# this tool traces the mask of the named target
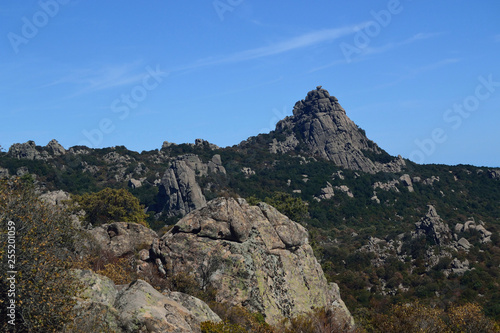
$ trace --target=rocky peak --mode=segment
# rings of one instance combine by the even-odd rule
[[[326,159],[332,161],[339,166],[351,169],[374,173],[388,169],[400,171],[404,164],[398,163],[393,163],[389,166],[373,160],[365,155],[367,151],[371,157],[386,154],[373,142],[367,138],[364,132],[347,116],[345,111],[339,103],[336,97],[330,95],[328,91],[319,86],[314,90],[308,92],[306,98],[296,103],[293,110],[293,115],[278,122],[276,126],[275,134],[283,134],[280,140],[274,139],[270,146],[270,151],[274,153],[284,153],[299,148],[305,154]]]
[[[47,150],[53,155],[57,156],[66,154],[66,150],[64,148],[57,140],[53,139],[46,145]]]
[[[346,113],[344,109],[340,105],[337,98],[330,95],[328,91],[318,86],[316,89],[309,92],[304,100],[299,101],[294,105],[293,115],[296,116],[306,113],[331,112],[337,112]]]

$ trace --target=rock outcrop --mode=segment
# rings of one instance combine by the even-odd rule
[[[166,269],[167,276],[182,272],[193,274],[202,287],[210,283],[217,289],[217,300],[235,305],[241,305],[264,314],[268,323],[275,323],[286,317],[290,317],[310,311],[314,307],[328,307],[334,310],[340,320],[352,323],[352,318],[339,295],[336,284],[328,284],[308,242],[308,233],[302,226],[292,221],[272,207],[264,203],[254,206],[248,205],[244,199],[218,198],[209,202],[206,207],[193,211],[178,222],[175,226],[153,245],[153,253],[160,258]]]
[[[66,201],[70,200],[70,194],[67,192],[60,190],[56,190],[58,191],[51,191],[40,195],[40,199],[41,199],[46,202],[55,205],[63,205]]]
[[[49,152],[50,153],[55,156],[65,155],[66,153],[66,151],[62,145],[60,145],[58,141],[54,139],[53,138],[46,146],[46,147]]]
[[[416,229],[415,233],[417,236],[422,235],[430,236],[434,240],[437,245],[448,245],[452,239],[451,232],[447,224],[445,224],[441,217],[437,214],[436,210],[433,205],[428,205],[428,212],[419,222],[415,223]]]
[[[46,160],[49,158],[49,154],[45,151],[41,151],[37,150],[37,147],[34,141],[30,140],[25,143],[16,143],[12,145],[9,149],[8,154],[12,157],[19,159],[36,160]]]
[[[225,174],[226,170],[222,165],[220,155],[214,155],[212,159],[207,163],[203,163],[197,155],[192,154],[188,154],[179,157],[173,161],[163,176],[159,188],[158,200],[159,204],[158,209],[170,217],[175,216],[183,216],[192,211],[206,205],[206,200],[199,185],[196,180],[196,176],[205,176],[210,173],[218,173]]]
[[[90,332],[96,332],[106,329],[116,332],[167,332],[186,333],[201,332],[200,325],[202,321],[220,321],[219,317],[202,301],[191,296],[179,293],[161,293],[144,281],[138,280],[127,285],[116,286],[110,279],[87,270],[75,270],[74,275],[84,284],[84,289],[78,299],[77,309],[79,313],[77,319],[81,328],[85,328]]]
[[[44,147],[37,147],[34,141],[30,140],[25,143],[16,143],[12,145],[9,149],[8,154],[14,158],[32,160],[48,160],[54,157],[66,154],[66,151],[63,146],[59,144],[57,140],[53,139]]]
[[[327,90],[317,87],[317,89],[309,92],[306,98],[296,103],[293,110],[293,116],[287,117],[277,123],[275,133],[285,139],[274,139],[270,146],[270,152],[275,153],[284,153],[298,148],[306,154],[310,156],[318,157],[333,161],[336,165],[355,170],[360,170],[371,173],[382,171],[399,172],[405,163],[403,159],[396,159],[392,162],[384,164],[371,159],[363,153],[365,151],[374,156],[384,153],[377,145],[367,138],[364,132],[352,120],[348,118],[345,111],[340,105],[335,97],[330,95]]]
[[[115,223],[106,224],[96,227],[88,231],[93,237],[102,250],[106,251],[110,251],[113,255],[118,257],[127,254],[131,254],[143,248],[148,248],[158,236],[154,231],[140,224],[124,222],[113,222]]]

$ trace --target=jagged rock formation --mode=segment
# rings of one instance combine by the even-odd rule
[[[426,235],[430,236],[434,240],[437,245],[445,245],[449,244],[452,239],[451,232],[447,224],[445,224],[432,205],[428,205],[428,212],[419,222],[415,223],[416,229],[415,235],[418,236],[422,235]]]
[[[40,160],[45,160],[49,158],[49,154],[44,151],[41,153],[36,149],[36,145],[34,141],[31,140],[25,143],[17,143],[12,145],[9,149],[8,154],[13,157],[20,159],[37,160],[42,159]]]
[[[158,236],[154,231],[140,224],[124,222],[113,222],[115,223],[105,224],[88,230],[102,250],[112,252],[115,256],[119,257],[126,254],[132,254],[137,250],[141,248],[148,248]]]
[[[211,161],[207,163],[203,163],[197,155],[192,154],[188,154],[179,157],[171,163],[161,180],[158,197],[159,206],[159,210],[164,212],[169,216],[183,216],[192,211],[206,205],[206,200],[196,180],[196,176],[205,176],[209,173],[221,173],[225,175],[226,171],[222,164],[220,155],[214,155]]]
[[[309,92],[306,98],[296,103],[293,110],[293,115],[278,122],[276,126],[275,135],[285,135],[285,139],[274,139],[270,146],[270,151],[274,153],[285,153],[298,147],[308,155],[322,158],[333,161],[336,165],[351,169],[374,173],[379,171],[398,172],[405,164],[402,158],[397,159],[389,163],[383,164],[372,160],[362,152],[367,150],[372,155],[382,155],[382,150],[365,136],[364,132],[351,120],[347,116],[345,111],[334,96],[330,96],[327,90],[317,87],[317,89]]]
[[[313,198],[318,201],[331,199],[334,195],[334,190],[332,186],[329,182],[327,182],[325,187],[323,188],[321,188],[321,193],[319,196],[315,197]]]
[[[9,149],[8,154],[12,157],[20,159],[35,160],[48,160],[56,156],[64,155],[67,151],[56,141],[58,140],[53,139],[44,147],[37,147],[34,141],[30,140],[25,143],[16,143],[12,145]]]
[[[46,145],[46,147],[51,154],[55,156],[64,155],[66,154],[66,151],[63,146],[59,144],[57,140],[53,139]]]
[[[162,260],[168,275],[184,272],[194,274],[202,286],[210,283],[216,288],[218,301],[224,301],[234,305],[241,305],[264,314],[268,323],[276,323],[284,317],[292,317],[297,314],[310,311],[312,307],[331,307],[338,315],[339,320],[352,321],[350,314],[340,297],[336,285],[327,283],[320,265],[315,259],[307,238],[307,231],[300,225],[290,220],[272,207],[264,203],[254,206],[248,205],[244,199],[218,198],[209,202],[206,207],[192,212],[182,219],[153,246],[153,252]]]
[[[200,323],[204,321],[220,321],[219,317],[202,301],[191,296],[179,293],[173,293],[167,292],[161,293],[144,281],[138,280],[127,285],[117,286],[110,279],[87,270],[75,270],[74,275],[84,284],[85,288],[77,300],[78,302],[77,309],[79,313],[80,326],[87,328],[89,332],[96,332],[105,327],[115,332],[171,332],[184,333],[201,332]],[[101,313],[105,313],[104,322]]]

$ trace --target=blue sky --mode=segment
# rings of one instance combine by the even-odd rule
[[[0,145],[5,149],[13,143],[31,140],[43,146],[55,137],[65,148],[80,144],[96,147],[123,146],[138,151],[160,148],[163,141],[182,143],[202,138],[221,146],[231,146],[249,137],[273,129],[277,120],[291,114],[294,103],[320,84],[338,99],[350,118],[367,131],[368,136],[391,154],[405,157],[421,163],[470,164],[481,166],[500,166],[500,19],[500,1],[342,1],[320,0],[305,2],[248,0],[184,1],[128,1],[28,0],[20,2],[5,2],[0,5],[0,96],[1,106]]]

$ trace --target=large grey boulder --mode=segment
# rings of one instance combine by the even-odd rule
[[[40,199],[41,199],[46,202],[55,205],[64,205],[65,201],[67,201],[71,198],[69,193],[61,190],[57,190],[55,191],[50,191],[40,195]]]
[[[333,309],[337,314],[339,321],[352,323],[352,318],[340,297],[336,285],[328,285],[320,265],[316,260],[307,239],[308,234],[304,227],[292,221],[272,207],[264,203],[254,206],[248,205],[244,199],[218,198],[209,202],[206,207],[193,211],[178,222],[173,229],[155,242],[152,247],[154,254],[160,258],[167,271],[167,275],[174,275],[181,272],[193,274],[202,286],[212,284],[217,291],[217,301],[245,307],[252,311],[257,311],[264,314],[268,323],[273,324],[301,313],[306,313],[314,307],[327,307]]]
[[[142,280],[137,280],[124,288],[118,295],[115,304],[115,308],[119,311],[120,325],[125,332],[136,332],[140,331],[153,332],[201,332],[200,325],[201,322],[187,309],[177,302],[167,297]]]
[[[84,286],[83,290],[77,297],[77,317],[75,321],[82,328],[86,328],[90,331],[99,331],[105,329],[120,333],[131,332],[167,332],[184,333],[201,332],[200,327],[201,322],[210,320],[219,323],[220,318],[212,312],[206,303],[191,296],[180,293],[166,293],[162,294],[145,281],[138,280],[126,285],[116,285],[108,278],[88,270],[74,270],[73,274]]]
[[[105,224],[88,230],[102,250],[109,251],[115,256],[121,256],[127,254],[131,254],[145,248],[149,248],[153,242],[158,236],[156,232],[141,224],[125,222],[113,222],[115,223]]]

